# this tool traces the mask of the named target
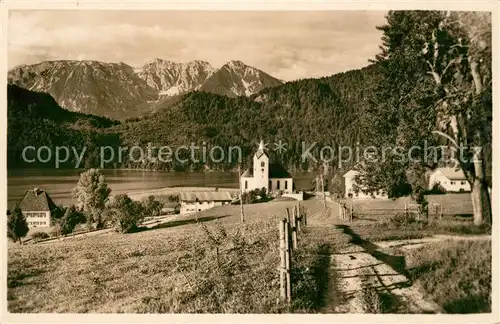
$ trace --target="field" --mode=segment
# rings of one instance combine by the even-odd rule
[[[240,225],[239,206],[226,206],[198,213],[199,225],[194,217],[179,217],[156,228],[141,232],[123,235],[112,233],[91,237],[74,239],[56,243],[19,246],[15,244],[9,244],[8,284],[9,311],[14,312],[223,312],[282,312],[288,307],[277,302],[278,297],[278,273],[276,269],[278,262],[277,220],[275,216],[284,216],[285,208],[296,204],[293,202],[278,202],[247,207],[245,225]]]
[[[44,312],[109,313],[113,312],[154,313],[229,313],[344,312],[342,306],[349,303],[340,273],[337,255],[348,257],[343,251],[360,247],[367,256],[380,258],[381,244],[388,241],[396,242],[427,237],[437,234],[456,235],[488,233],[488,229],[474,227],[461,221],[435,223],[430,227],[418,223],[403,226],[395,225],[385,220],[376,221],[355,219],[352,223],[341,222],[329,202],[326,212],[318,199],[301,202],[306,208],[308,215],[308,227],[299,237],[299,249],[293,254],[292,281],[293,302],[289,305],[279,300],[279,265],[278,219],[285,215],[285,208],[296,205],[294,201],[277,201],[245,206],[245,223],[240,222],[240,206],[223,206],[188,216],[175,216],[168,222],[131,234],[110,233],[88,237],[75,238],[64,241],[30,245],[8,244],[8,308],[10,312]],[[434,300],[444,312],[463,312],[463,307],[446,306],[463,304],[467,289],[473,286],[478,306],[471,310],[484,311],[490,307],[484,298],[489,295],[486,279],[491,275],[491,267],[488,263],[491,247],[482,241],[472,248],[460,245],[444,245],[439,253],[428,254],[426,249],[401,250],[397,252],[408,258],[405,276],[423,284],[421,293]],[[467,268],[453,294],[445,296],[433,287],[439,283],[443,289],[452,287],[456,277],[446,276],[456,262]],[[381,261],[390,265],[392,257]],[[356,278],[362,278],[363,274],[357,273]],[[359,294],[367,289],[360,287]],[[384,255],[393,255],[385,250]],[[408,310],[402,307],[397,312]]]
[[[442,206],[443,217],[449,219],[459,216],[466,217],[472,215],[472,203],[470,193],[449,193],[451,194],[433,195],[427,195],[426,198],[428,202],[430,216],[434,217],[436,213],[436,204]],[[387,199],[388,200],[366,199],[352,200],[354,212],[359,218],[367,219],[374,218],[378,219],[403,212],[405,207],[405,202],[409,202],[409,197],[403,197],[395,200]]]

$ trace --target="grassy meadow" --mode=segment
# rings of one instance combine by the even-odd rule
[[[278,216],[284,217],[285,208],[293,206],[295,202],[276,202],[246,206],[245,223],[240,224],[240,206],[225,206],[201,212],[194,216],[179,216],[171,221],[137,233],[125,234],[112,233],[45,244],[23,245],[10,244],[8,268],[8,308],[10,312],[67,312],[86,313],[90,312],[177,313],[277,313],[287,311],[292,307],[300,311],[311,311],[316,305],[318,279],[312,269],[319,266],[316,257],[309,258],[296,254],[296,272],[301,273],[295,287],[304,297],[297,298],[292,306],[283,305],[279,300],[279,274],[277,268],[279,261]],[[312,239],[309,244],[303,244],[305,249],[318,249],[318,244]],[[313,214],[316,203],[311,202],[309,208]]]
[[[436,204],[441,205],[442,207],[443,218],[450,219],[461,217],[466,218],[471,216],[473,211],[472,202],[470,195],[470,193],[450,193],[446,194],[441,194],[427,195],[426,198],[428,202],[430,216],[434,217],[436,213]],[[402,197],[394,200],[390,199],[379,200],[377,199],[366,199],[352,200],[354,212],[359,218],[368,220],[373,219],[378,220],[392,216],[403,211],[406,203],[410,201],[410,197]]]
[[[492,273],[491,264],[492,260],[491,247],[491,241],[455,241],[449,240],[444,242],[435,243],[429,246],[414,250],[406,254],[410,278],[417,281],[424,288],[443,309],[447,313],[474,313],[491,312],[491,287]]]

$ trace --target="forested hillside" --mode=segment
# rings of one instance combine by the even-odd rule
[[[162,109],[150,117],[116,126],[113,130],[121,134],[123,142],[129,145],[140,145],[144,147],[149,143],[155,146],[167,145],[172,146],[196,144],[201,146],[205,142],[207,146],[216,145],[224,147],[241,146],[244,153],[249,157],[261,139],[272,144],[282,139],[288,151],[273,155],[274,144],[269,146],[271,155],[292,169],[310,169],[318,166],[311,161],[304,163],[301,159],[303,145],[308,148],[316,142],[315,148],[319,149],[324,145],[335,146],[354,146],[358,141],[363,143],[363,136],[359,125],[380,80],[376,65],[363,68],[319,79],[306,79],[287,83],[281,86],[266,89],[252,96],[232,98],[204,92],[194,92],[184,95],[182,99],[171,106]],[[181,166],[158,162],[148,164],[148,168],[163,169],[177,168]],[[206,164],[211,168],[223,169],[236,165],[227,161],[216,165]],[[318,150],[312,150],[314,156],[319,157]],[[139,164],[129,163],[130,168]],[[193,165],[194,169],[204,165]]]
[[[8,107],[7,111],[8,117],[8,168],[54,167],[54,156],[56,146],[63,146],[80,151],[85,145],[87,149],[81,167],[86,167],[98,165],[99,147],[107,145],[119,145],[119,134],[108,133],[106,129],[118,123],[107,118],[68,111],[60,107],[51,96],[45,93],[32,92],[14,85],[8,85]],[[23,149],[29,146],[37,149],[43,146],[49,147],[52,153],[51,159],[46,163],[27,163],[22,158]],[[72,154],[60,167],[75,167],[76,160]],[[29,150],[26,155],[30,161],[37,155],[33,150]],[[43,161],[49,157],[46,152],[42,156]]]

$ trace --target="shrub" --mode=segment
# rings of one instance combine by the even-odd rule
[[[179,195],[169,195],[168,198],[169,201],[172,202],[179,202]]]
[[[265,199],[267,196],[267,189],[264,187],[262,187],[258,192],[258,197],[259,195],[261,199]]]
[[[61,233],[62,233],[60,224],[56,223],[53,229],[50,233],[50,236],[53,237],[57,237],[61,235]]]
[[[124,233],[128,233],[137,228],[137,225],[143,220],[144,216],[144,207],[141,203],[134,201],[129,197],[125,194],[121,194],[114,197],[107,207],[108,213],[111,220],[114,224],[115,230]]]
[[[32,239],[37,242],[41,240],[46,239],[50,237],[49,234],[48,234],[44,232],[36,232],[31,235],[31,237]]]
[[[152,195],[150,196],[149,196],[144,204],[144,215],[147,216],[159,216],[163,208],[163,204],[159,201],[155,199],[156,198]]]
[[[414,214],[415,213],[408,212],[404,212],[406,213],[398,213],[391,217],[390,222],[397,226],[398,227],[403,227],[417,222],[416,218]]]
[[[266,201],[268,197],[266,188],[262,187],[264,188],[259,189],[255,189],[247,192],[242,193],[242,199],[244,204],[251,204],[263,201]]]
[[[59,206],[58,204],[51,212],[51,221],[56,221],[62,218],[65,214],[66,208],[63,206]]]
[[[65,235],[73,232],[77,224],[80,223],[84,222],[86,218],[84,214],[77,209],[74,205],[71,205],[71,206],[67,208],[65,213],[60,222],[61,230],[61,234]]]
[[[432,188],[432,189],[426,191],[425,194],[427,195],[436,194],[434,195],[442,194],[446,194],[446,190],[441,184],[437,183],[436,182]]]

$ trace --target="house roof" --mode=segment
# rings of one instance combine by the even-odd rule
[[[451,180],[466,180],[466,178],[464,172],[460,169],[453,168],[449,167],[444,167],[442,168],[438,168],[434,171],[436,172],[440,172],[447,178]]]
[[[357,175],[358,173],[359,175],[359,172],[355,170],[350,170],[344,174],[343,177],[346,178],[348,177],[351,178]]]
[[[37,188],[27,190],[24,196],[19,205],[20,209],[23,211],[50,211],[54,209],[56,205],[52,200],[48,194],[44,191]]]
[[[181,192],[179,196],[181,201],[193,202],[196,201],[231,201],[233,200],[229,192],[225,191],[209,191],[205,192]]]

